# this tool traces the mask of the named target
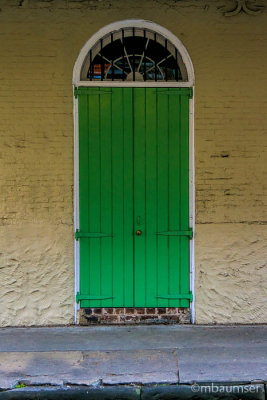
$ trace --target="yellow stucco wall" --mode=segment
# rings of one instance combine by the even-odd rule
[[[80,49],[92,34],[108,23],[129,18],[142,18],[154,21],[172,31],[185,45],[193,61],[196,77],[195,122],[196,201],[196,319],[198,323],[254,323],[267,322],[266,264],[267,254],[266,245],[267,233],[266,220],[266,124],[267,10],[258,16],[241,15],[225,18],[217,7],[228,2],[213,0],[176,1],[172,0],[87,0],[51,0],[0,0],[0,102],[1,163],[0,296],[0,325],[23,325],[68,324],[74,320],[73,191],[73,155],[72,70]]]

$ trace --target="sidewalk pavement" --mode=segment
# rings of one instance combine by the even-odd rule
[[[5,390],[21,384],[26,386],[45,385],[54,385],[62,387],[76,385],[91,385],[95,387],[99,385],[135,384],[139,385],[156,384],[167,384],[218,383],[256,383],[263,384],[267,382],[267,326],[221,326],[162,325],[156,326],[57,327],[23,328],[0,328],[0,389]]]

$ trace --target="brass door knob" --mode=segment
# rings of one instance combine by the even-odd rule
[[[142,235],[142,231],[141,230],[137,230],[136,233],[137,237],[138,236]]]

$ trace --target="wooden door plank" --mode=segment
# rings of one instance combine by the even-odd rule
[[[88,139],[88,96],[80,96],[79,99],[79,189],[80,193],[79,202],[79,212],[80,210],[79,221],[80,231],[89,232],[89,213],[88,170],[88,150],[89,146]],[[89,249],[90,243],[88,239],[86,239],[80,242],[80,291],[83,293],[89,293]],[[85,300],[81,302],[81,306],[87,307],[89,302]]]
[[[145,210],[145,88],[134,88],[134,167],[134,220],[135,230],[141,230],[143,235],[137,236],[134,232],[134,279],[135,287],[134,291],[136,307],[144,307],[146,302],[146,288],[147,284],[146,279],[146,271],[145,248],[146,243]]]
[[[180,113],[181,117],[180,130],[181,140],[180,144],[181,148],[181,166],[182,164],[181,183],[181,229],[184,230],[189,228],[189,100],[187,95],[181,95],[181,108]],[[189,264],[190,266],[189,249],[189,239],[186,237],[181,237],[181,264],[180,269],[181,273],[180,278],[180,289],[181,293],[188,293],[190,285],[190,271]],[[189,307],[189,300],[181,300],[180,307]]]
[[[88,205],[89,209],[89,232],[101,232],[100,224],[101,212],[100,207],[101,203],[100,198],[101,176],[100,163],[100,114],[99,116],[100,99],[100,95],[88,95],[88,102],[89,111],[88,115],[89,143],[88,158],[89,180],[89,201]],[[89,268],[89,292],[91,296],[101,296],[101,268],[100,261],[101,257],[100,252],[100,241],[106,239],[94,238],[90,239]],[[90,307],[97,307],[99,304],[99,300],[90,300]]]
[[[169,201],[168,197],[169,177],[169,165],[168,161],[169,143],[169,132],[168,109],[169,96],[159,94],[157,88],[157,139],[158,143],[157,150],[157,165],[158,177],[157,196],[158,200],[157,227],[157,232],[165,231],[169,231],[169,217],[168,213]],[[168,294],[169,290],[169,238],[165,236],[158,236],[158,296]],[[169,303],[167,299],[158,299],[158,307],[167,307]]]
[[[112,168],[113,190],[112,198],[113,208],[113,290],[114,296],[113,303],[113,307],[122,307],[124,304],[124,233],[123,206],[124,186],[123,169],[123,118],[122,107],[123,103],[122,88],[113,88],[112,91]]]
[[[133,92],[133,88],[124,88],[123,91],[122,107],[123,115],[123,186],[124,190],[123,197],[123,217],[124,221],[123,225],[124,231],[124,258],[123,262],[124,266],[124,307],[133,307],[134,297],[134,282],[133,259],[133,105],[132,100]]]
[[[111,94],[106,93],[105,88],[101,88],[100,91],[105,94],[100,95],[100,159],[101,181],[100,189],[101,193],[101,232],[113,234],[112,217],[112,178],[111,143],[111,122],[112,118],[111,111]],[[113,297],[113,279],[112,250],[112,237],[107,237],[100,240],[101,254],[101,296]],[[105,307],[112,307],[113,302],[112,298],[108,298],[100,302],[100,306]]]
[[[178,93],[170,96],[169,101],[169,125],[170,127],[169,132],[170,136],[169,145],[169,230],[171,231],[180,230],[180,217],[181,189],[180,185],[181,169],[180,126],[180,97]],[[169,294],[174,295],[180,292],[180,262],[181,264],[180,244],[181,240],[179,236],[171,236],[169,239]],[[169,307],[176,307],[180,305],[180,300],[169,300]]]
[[[157,244],[157,174],[157,97],[154,88],[147,88],[146,91],[145,107],[146,113],[146,133],[145,137],[146,141],[145,146],[146,151],[145,166],[145,182],[146,186],[145,195],[146,219],[145,218],[146,244],[146,283],[146,307],[157,307]]]

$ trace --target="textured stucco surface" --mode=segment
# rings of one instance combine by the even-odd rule
[[[266,245],[267,218],[266,211],[266,125],[267,9],[257,18],[243,14],[227,19],[217,7],[231,2],[195,0],[177,2],[173,0],[79,1],[0,0],[0,32],[1,38],[0,67],[1,213],[0,244],[1,251],[0,272],[0,325],[25,325],[68,324],[73,322],[74,313],[73,208],[73,157],[72,70],[80,49],[92,34],[108,23],[129,18],[144,18],[160,24],[173,32],[185,45],[192,59],[196,77],[195,118],[196,214],[196,319],[198,323],[244,323],[267,322]]]
[[[198,225],[196,231],[197,246],[196,251],[196,274],[197,290],[196,294],[197,320],[206,323],[255,323],[266,322],[266,244],[267,240],[266,225],[262,225],[225,223],[226,224],[208,224]]]

